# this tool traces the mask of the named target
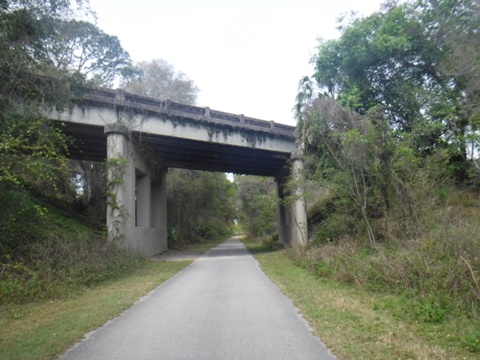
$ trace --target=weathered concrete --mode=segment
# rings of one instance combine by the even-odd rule
[[[167,248],[166,170],[171,167],[276,177],[278,183],[280,200],[286,200],[284,188],[285,182],[290,173],[297,177],[303,164],[296,156],[297,150],[293,127],[276,123],[199,107],[186,105],[166,100],[158,100],[109,89],[86,89],[85,94],[67,110],[48,112],[49,119],[64,123],[63,130],[77,140],[70,150],[71,156],[91,160],[108,160],[109,170],[110,197],[107,212],[107,225],[110,238],[123,243],[126,248],[130,248],[149,256],[162,252]],[[301,245],[307,242],[307,233],[305,205],[299,189],[295,189],[288,205],[281,203],[279,207],[279,233],[281,242],[291,245]]]
[[[308,243],[307,216],[306,206],[302,190],[299,188],[295,188],[291,206],[291,216],[293,224],[291,230],[292,232],[290,238],[291,244],[295,246],[300,245],[305,245]],[[303,160],[297,156],[292,160],[292,176],[297,179],[297,184],[302,184],[301,179],[303,167]]]
[[[296,151],[292,156],[289,167],[287,167],[275,177],[278,197],[278,230],[280,243],[290,246],[302,246],[308,243],[307,215],[306,206],[301,188],[290,188],[292,183],[301,184],[302,180],[303,160]],[[286,183],[293,178],[295,182]]]
[[[106,125],[107,143],[108,181],[110,185],[107,206],[107,226],[110,239],[123,243],[125,248],[129,248],[148,256],[157,254],[167,249],[166,177],[164,169],[152,164],[136,150],[129,138],[127,128],[119,124]]]

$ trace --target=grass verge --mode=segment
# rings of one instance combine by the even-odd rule
[[[81,339],[83,335],[95,329],[133,305],[140,297],[146,294],[190,264],[190,260],[177,262],[148,262],[145,267],[130,276],[87,289],[69,298],[38,303],[4,306],[0,313],[0,348],[1,358],[6,360],[51,359],[55,358]]]
[[[316,276],[307,270],[293,264],[285,251],[269,251],[268,246],[245,241],[248,248],[255,256],[264,272],[297,307],[314,331],[339,359],[478,359],[478,354],[471,353],[455,339],[455,332],[462,327],[463,319],[452,319],[441,324],[414,322],[405,320],[398,312],[408,300],[400,297],[367,292],[349,285]]]
[[[2,360],[27,360],[52,359],[56,358],[79,340],[87,333],[99,327],[111,319],[116,317],[131,306],[139,299],[189,265],[192,261],[153,261],[143,260],[143,265],[130,275],[94,286],[86,287],[58,299],[26,304],[8,304],[0,307],[0,356]],[[224,240],[218,239],[198,244],[188,245],[185,250],[202,252],[216,246]]]

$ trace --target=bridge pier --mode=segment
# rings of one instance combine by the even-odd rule
[[[103,162],[107,156],[109,167],[108,173],[109,191],[107,222],[109,238],[128,248],[149,256],[167,249],[166,202],[166,185],[165,174],[168,167],[227,172],[262,176],[277,177],[280,201],[278,218],[280,241],[290,245],[301,245],[307,242],[306,212],[300,189],[292,189],[286,194],[285,182],[290,173],[295,176],[300,172],[302,161],[296,157],[298,146],[295,137],[295,128],[291,126],[207,108],[203,108],[170,101],[145,97],[119,90],[96,88],[84,88],[80,99],[75,98],[70,106],[63,109],[44,109],[45,115],[51,120],[62,124],[63,132],[75,140],[69,154],[72,158]],[[289,162],[291,170],[282,171]],[[107,140],[107,149],[105,152],[105,136]]]
[[[104,131],[107,136],[108,197],[107,204],[107,227],[109,239],[118,243],[125,248],[138,252],[146,256],[157,254],[167,249],[166,168],[153,163],[148,157],[141,153],[132,141],[127,126],[117,123],[105,125]]]
[[[279,242],[291,246],[302,246],[308,244],[307,216],[306,207],[302,191],[299,188],[286,190],[286,182],[290,174],[284,171],[276,177],[277,192],[279,200],[278,205],[278,224]],[[303,160],[295,156],[292,160],[291,174],[294,179],[299,177],[303,168]]]

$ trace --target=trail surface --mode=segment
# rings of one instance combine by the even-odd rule
[[[138,302],[119,317],[87,335],[85,339],[62,355],[61,360],[155,359],[210,360],[242,359],[283,360],[335,359],[321,341],[311,334],[305,321],[301,318],[293,305],[263,273],[253,257],[239,240],[232,238],[207,252],[184,270]]]

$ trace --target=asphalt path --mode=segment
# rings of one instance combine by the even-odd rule
[[[314,336],[294,306],[264,274],[259,267],[258,263],[239,240],[232,238],[207,252],[178,274],[163,284],[120,316],[89,334],[60,358],[64,360],[181,359],[203,360],[258,359],[286,360],[335,359],[322,342]]]

